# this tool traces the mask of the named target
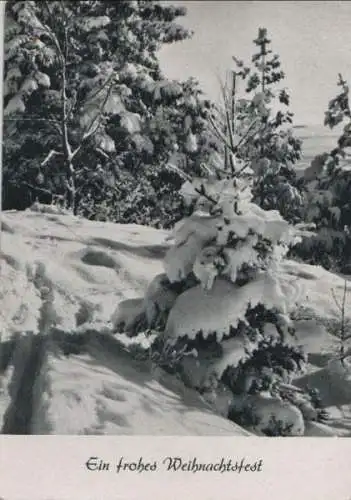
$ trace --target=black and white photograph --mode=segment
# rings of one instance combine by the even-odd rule
[[[351,437],[351,51],[351,3],[344,1],[132,1],[10,0],[2,3],[4,14],[3,37],[0,280],[0,430],[3,435],[303,437]]]

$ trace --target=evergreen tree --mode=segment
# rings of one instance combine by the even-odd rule
[[[164,167],[174,149],[186,149],[190,134],[200,138],[204,127],[203,104],[196,81],[180,82],[166,80],[161,73],[156,53],[163,44],[183,40],[192,35],[175,21],[186,13],[185,8],[146,1],[107,2],[90,0],[85,2],[61,1],[9,1],[6,10],[5,56],[4,207],[23,208],[37,197],[42,201],[62,200],[68,208],[91,218],[162,224],[173,217],[179,202],[176,192],[181,180],[177,174],[166,171]],[[183,125],[184,115],[191,115],[191,125],[186,135]],[[201,158],[201,147],[196,147],[196,158]],[[195,161],[190,159],[189,169]],[[21,203],[24,194],[28,198]]]
[[[278,87],[285,77],[278,54],[273,54],[270,48],[271,41],[268,37],[266,29],[260,28],[254,43],[258,50],[252,57],[251,66],[234,57],[235,69],[229,72],[226,82],[221,84],[223,100],[223,106],[212,114],[211,121],[216,135],[225,142],[225,165],[231,164],[233,155],[244,161],[255,173],[255,181],[253,187],[253,200],[265,209],[278,209],[287,220],[296,221],[300,219],[300,211],[303,199],[293,166],[300,157],[301,151],[301,141],[294,137],[291,126],[294,115],[288,110],[290,99],[287,89]]]
[[[313,237],[303,241],[293,249],[293,254],[301,257],[313,264],[319,264],[329,269],[342,270],[348,274],[351,270],[350,254],[351,250],[350,223],[351,217],[351,180],[349,162],[349,149],[351,145],[351,114],[349,98],[349,85],[339,74],[338,85],[340,92],[329,103],[325,116],[324,125],[332,129],[341,128],[340,135],[334,148],[330,151],[317,155],[306,170],[304,175],[306,195],[304,219],[315,224],[317,234]]]
[[[305,408],[314,406],[310,396],[294,388],[291,383],[296,375],[303,369],[306,359],[304,352],[297,347],[290,315],[298,306],[303,290],[296,289],[290,278],[282,273],[280,265],[290,246],[299,235],[299,230],[290,224],[275,210],[264,210],[252,202],[253,175],[245,167],[244,161],[236,157],[234,161],[235,170],[231,175],[223,168],[206,166],[206,174],[185,181],[180,191],[187,205],[192,208],[192,213],[177,223],[171,235],[173,245],[164,258],[164,274],[156,276],[147,289],[144,299],[137,307],[129,301],[120,303],[114,317],[115,328],[132,336],[141,331],[157,335],[150,349],[152,359],[165,369],[179,373],[185,383],[198,390],[218,408],[220,395],[225,390],[229,391],[228,404],[221,410],[223,414],[243,425],[256,428],[268,435],[303,435]]]

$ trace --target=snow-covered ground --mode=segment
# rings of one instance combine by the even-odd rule
[[[163,270],[162,260],[168,247],[167,232],[140,226],[93,222],[66,215],[30,211],[20,212],[13,211],[2,214],[0,306],[0,328],[2,339],[2,370],[0,390],[0,419],[3,431],[10,433],[89,434],[250,435],[247,431],[216,414],[199,395],[168,375],[148,371],[133,360],[117,340],[110,337],[111,319],[118,303],[124,299],[142,296],[148,283]],[[327,399],[333,417],[332,428],[309,432],[341,435],[350,432],[350,409],[347,391],[335,390],[335,376],[332,381],[325,365],[332,359],[337,346],[334,338],[309,315],[336,318],[339,313],[331,292],[341,298],[344,279],[315,266],[288,261],[284,266],[284,277],[305,293],[303,303],[310,311],[296,322],[298,343],[304,345],[310,355],[309,373],[296,384],[315,383]],[[59,340],[46,335],[54,326],[64,336]],[[72,336],[68,354],[62,344],[70,342],[64,335]]]
[[[32,331],[37,333],[43,329],[38,322],[43,304],[43,294],[48,296],[45,301],[54,304],[47,313],[45,319],[67,331],[72,330],[85,320],[107,323],[119,300],[126,298],[131,298],[142,294],[146,285],[162,268],[161,260],[166,248],[164,243],[165,233],[140,226],[93,222],[66,215],[45,214],[29,211],[23,212],[5,212],[3,219],[1,290],[2,325],[0,329],[3,337],[11,337],[15,332]]]
[[[33,336],[24,332],[45,335],[53,325],[65,332],[76,333],[88,326],[97,333],[108,330],[111,317],[120,300],[142,295],[148,282],[162,270],[162,258],[167,247],[164,241],[167,233],[140,226],[91,222],[66,215],[46,214],[26,211],[3,213],[0,298],[1,315],[0,327],[3,345],[3,365],[9,364],[1,376],[0,397],[0,416],[3,432],[13,433],[62,434],[250,435],[233,423],[215,414],[197,394],[163,374],[159,375],[138,369],[117,343],[113,354],[91,341],[83,353],[67,356],[50,340],[44,347],[40,362],[40,373],[32,373],[31,358]],[[16,346],[10,350],[10,339],[17,335]]]

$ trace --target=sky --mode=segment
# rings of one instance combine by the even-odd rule
[[[167,46],[160,51],[160,59],[163,70],[169,78],[183,79],[192,76],[198,79],[202,88],[211,99],[219,99],[218,75],[224,76],[226,70],[232,68],[232,55],[249,61],[255,47],[252,41],[256,37],[259,27],[267,28],[273,52],[279,54],[286,77],[284,84],[291,92],[291,110],[295,113],[294,124],[323,125],[324,112],[327,108],[329,100],[336,95],[338,88],[336,84],[339,73],[351,81],[351,4],[348,0],[340,1],[229,1],[215,0],[181,1],[175,0],[170,3],[187,6],[187,17],[179,18],[178,22],[195,32],[192,39]]]

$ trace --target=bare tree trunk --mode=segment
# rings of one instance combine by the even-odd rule
[[[76,193],[75,172],[72,163],[67,162],[69,163],[66,166],[66,208],[72,210],[74,215],[76,215],[77,210],[76,203]]]
[[[73,163],[73,156],[71,147],[68,136],[68,131],[67,122],[68,118],[67,107],[67,95],[66,88],[67,84],[66,75],[66,69],[68,50],[68,39],[67,26],[65,30],[64,49],[62,55],[62,92],[61,96],[62,108],[61,126],[62,134],[62,142],[66,175],[66,183],[67,193],[66,198],[67,208],[72,210],[74,215],[76,215],[76,188],[75,169]]]

